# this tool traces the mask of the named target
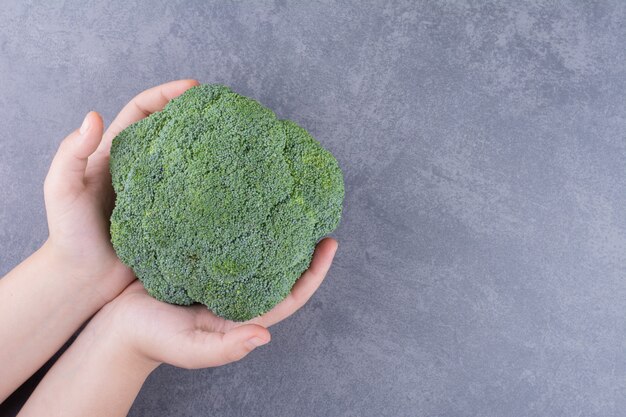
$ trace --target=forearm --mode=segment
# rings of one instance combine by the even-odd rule
[[[45,415],[70,417],[75,416],[125,416],[129,410],[147,376],[157,367],[158,363],[146,359],[134,353],[115,338],[115,330],[98,314],[48,373],[31,396],[19,415],[20,417]]]
[[[96,296],[92,292],[77,285],[63,265],[58,266],[45,245],[0,280],[0,366],[2,376],[0,380],[0,403],[50,358],[80,326],[104,304],[105,300]]]

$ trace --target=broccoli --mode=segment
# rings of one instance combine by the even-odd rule
[[[344,192],[343,176],[336,159],[302,128],[292,121],[277,119],[273,112],[252,99],[239,95],[223,85],[206,84],[194,87],[167,104],[163,110],[129,126],[112,141],[110,168],[116,199],[110,226],[111,238],[115,250],[122,262],[131,267],[153,297],[172,304],[187,305],[197,302],[204,304],[217,315],[234,321],[244,321],[265,313],[287,296],[296,280],[309,265],[316,242],[337,227],[341,215]]]

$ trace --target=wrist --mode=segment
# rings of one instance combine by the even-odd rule
[[[127,334],[129,322],[119,315],[121,306],[114,300],[103,307],[94,317],[88,326],[91,337],[98,341],[99,348],[110,361],[118,365],[120,369],[126,370],[134,377],[145,378],[162,363],[147,356],[136,345],[135,337],[131,334]]]
[[[78,269],[73,267],[71,262],[65,259],[49,238],[33,255],[34,261],[42,264],[42,270],[46,271],[49,278],[55,284],[62,287],[65,294],[78,306],[83,305],[96,311],[104,305],[108,300],[98,292],[96,286],[87,279],[83,279],[83,274]]]
[[[115,337],[106,337],[106,335],[102,335],[101,345],[102,358],[111,365],[112,368],[117,369],[120,375],[126,380],[134,380],[138,385],[142,385],[145,380],[161,363],[152,360],[136,352],[134,348],[124,343],[117,341]]]
[[[77,260],[76,255],[67,256],[69,251],[49,237],[36,253],[46,264],[49,271],[57,276],[59,281],[71,288],[71,293],[76,294],[83,300],[99,309],[120,294],[123,290],[134,278],[132,272],[115,257],[102,261],[95,269],[81,264],[82,259]]]

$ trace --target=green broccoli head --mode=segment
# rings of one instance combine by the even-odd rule
[[[243,321],[265,313],[287,296],[295,281],[309,265],[316,242],[337,227],[341,215],[344,190],[342,173],[335,158],[302,128],[289,120],[278,120],[273,112],[251,99],[237,94],[222,85],[200,85],[169,102],[164,109],[128,127],[113,140],[110,163],[116,202],[111,219],[111,239],[119,259],[132,268],[150,294],[160,300],[175,304],[188,305],[197,302],[204,304],[216,314],[227,319]]]

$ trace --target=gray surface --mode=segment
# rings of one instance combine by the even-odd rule
[[[0,199],[0,265],[2,274],[37,247],[46,235],[41,186],[58,141],[79,124],[88,109],[100,110],[108,122],[132,95],[151,85],[183,77],[225,83],[304,125],[335,154],[344,170],[347,188],[344,218],[336,234],[341,246],[329,278],[308,306],[291,319],[273,328],[273,342],[239,363],[216,369],[189,371],[163,366],[150,377],[132,409],[131,416],[249,416],[614,416],[626,414],[626,222],[624,218],[626,143],[626,3],[619,0],[568,4],[457,2],[299,2],[254,2],[255,6],[188,3],[175,6],[162,1],[148,8],[128,1],[97,2],[67,1],[61,6],[24,6],[13,0],[0,9]]]

